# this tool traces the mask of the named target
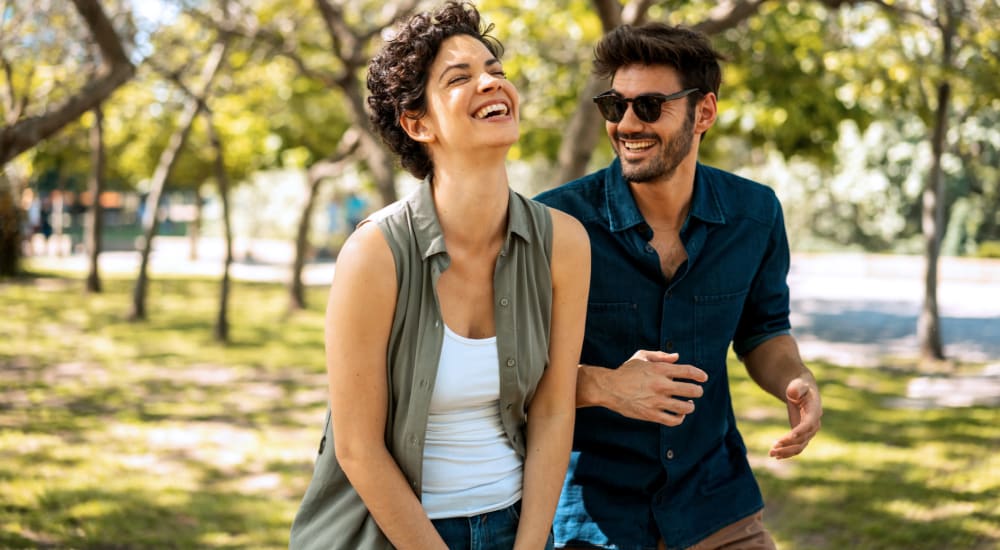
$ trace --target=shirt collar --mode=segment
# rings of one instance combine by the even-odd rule
[[[422,258],[426,259],[434,255],[447,252],[442,230],[438,219],[433,199],[432,188],[429,178],[425,179],[406,201],[410,204],[413,222],[413,229]],[[512,234],[516,234],[525,241],[531,243],[532,239],[526,203],[512,190],[508,188],[508,222],[503,249],[504,254],[509,250]]]
[[[616,157],[606,171],[605,184],[605,210],[610,230],[614,232],[621,231],[646,223],[635,201],[629,185],[623,178],[620,160]],[[699,162],[696,168],[694,188],[689,216],[697,218],[707,223],[724,224],[725,218],[710,170],[705,170]]]
[[[717,186],[714,177],[715,172],[706,168],[699,162],[696,166],[695,183],[690,216],[696,217],[707,223],[722,224],[726,223],[724,212],[719,199]]]

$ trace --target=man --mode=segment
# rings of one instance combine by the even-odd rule
[[[792,430],[775,443],[769,454],[779,460],[799,454],[819,429],[822,410],[817,384],[801,359],[789,325],[789,251],[780,204],[770,188],[697,162],[699,141],[716,120],[721,58],[704,35],[682,28],[650,23],[640,27],[623,26],[606,35],[595,48],[595,72],[611,79],[612,89],[595,98],[617,158],[606,168],[538,196],[538,200],[578,217],[591,238],[593,261],[585,340],[578,372],[577,417],[572,457],[554,527],[557,547],[570,548],[660,549],[669,548],[774,548],[774,543],[762,525],[763,500],[747,460],[745,447],[735,423],[725,364],[730,343],[757,384],[786,403]]]

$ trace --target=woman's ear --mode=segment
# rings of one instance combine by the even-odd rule
[[[410,111],[406,111],[400,117],[400,124],[403,130],[408,134],[410,138],[417,142],[426,143],[433,141],[434,136],[429,127],[425,121],[425,117],[417,115]]]

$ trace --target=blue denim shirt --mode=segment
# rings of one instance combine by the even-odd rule
[[[763,508],[762,496],[748,464],[745,447],[736,425],[727,375],[727,354],[731,342],[740,357],[769,338],[789,332],[789,294],[786,278],[789,267],[789,251],[780,204],[771,188],[705,165],[697,165],[691,208],[679,234],[689,257],[669,282],[661,271],[658,255],[649,243],[653,233],[641,215],[616,159],[609,167],[537,196],[539,201],[575,216],[587,229],[591,242],[593,265],[581,363],[615,369],[639,349],[679,352],[681,362],[695,365],[709,373],[702,397],[695,400],[696,410],[677,428],[626,418],[603,407],[580,408],[577,413],[573,452],[554,526],[557,545],[589,545],[625,550],[655,548],[661,535],[669,549],[694,545],[715,531]]]

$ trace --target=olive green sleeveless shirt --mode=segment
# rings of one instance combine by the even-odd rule
[[[368,218],[379,226],[393,253],[399,290],[387,351],[388,408],[385,442],[416,495],[420,497],[424,437],[443,336],[443,321],[435,290],[438,277],[449,267],[449,258],[433,201],[430,182],[425,181],[414,193]],[[500,378],[500,419],[510,443],[521,457],[525,456],[524,431],[527,407],[548,362],[552,293],[551,271],[552,221],[547,208],[510,190],[507,233],[496,264],[494,279],[495,318]],[[290,549],[383,550],[391,547],[335,459],[329,410],[312,479],[291,528]]]

